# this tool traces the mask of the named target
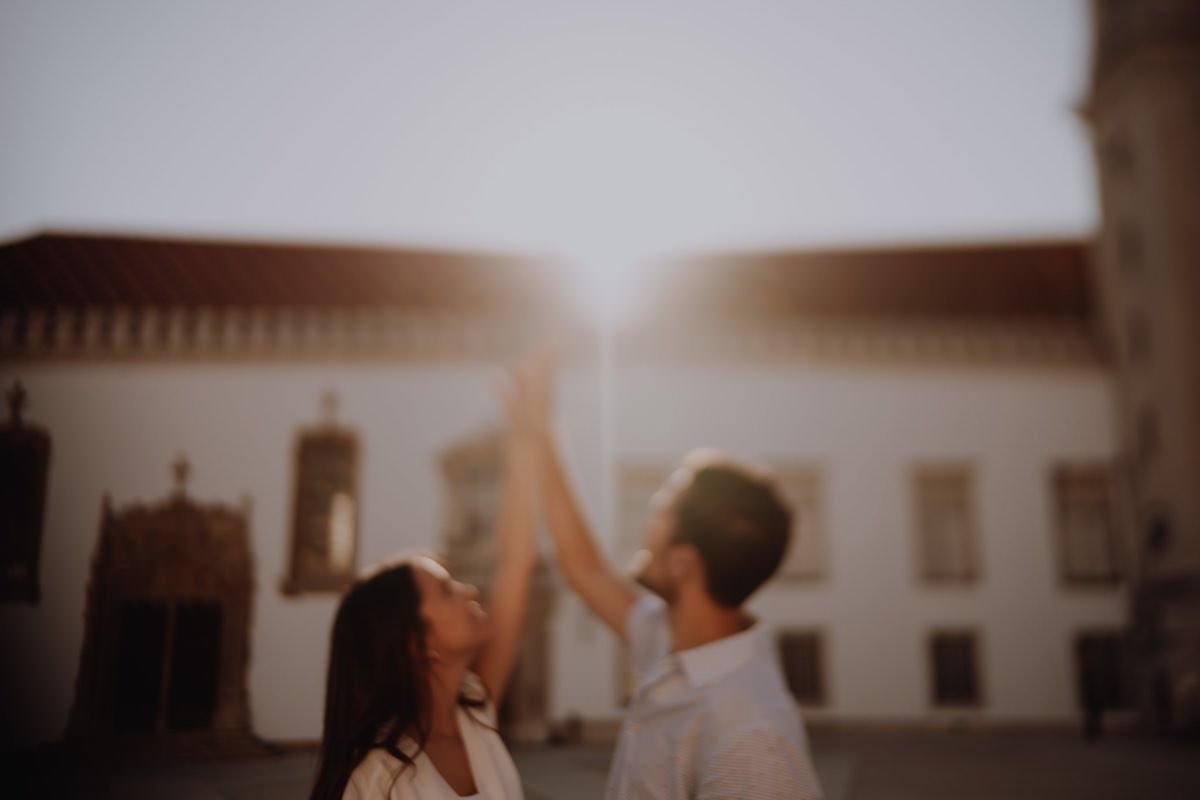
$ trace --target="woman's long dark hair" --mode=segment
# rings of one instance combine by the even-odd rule
[[[429,738],[425,725],[429,706],[429,669],[424,642],[424,624],[420,616],[421,599],[411,563],[399,561],[356,583],[341,601],[333,624],[328,668],[323,733],[316,780],[310,800],[340,800],[353,771],[372,748],[384,748],[407,769],[414,757],[397,746],[406,733],[421,751]]]

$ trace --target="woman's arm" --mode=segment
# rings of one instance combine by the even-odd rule
[[[535,536],[536,446],[533,438],[516,417],[509,398],[509,430],[506,446],[503,480],[504,484],[497,529],[498,551],[496,570],[490,587],[489,612],[493,635],[474,666],[493,702],[499,707],[516,661],[537,555]]]

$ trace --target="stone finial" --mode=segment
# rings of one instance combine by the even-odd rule
[[[182,495],[186,493],[186,485],[191,473],[191,465],[185,455],[180,454],[172,465],[172,469],[176,485],[174,490],[177,494]]]
[[[331,389],[327,389],[321,393],[321,405],[323,421],[330,425],[335,424],[340,404],[340,398],[336,391]]]

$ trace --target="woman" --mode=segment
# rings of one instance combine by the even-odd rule
[[[534,537],[534,468],[532,446],[510,398],[506,397],[510,426],[506,448],[504,489],[498,527],[499,551],[489,616],[478,604],[476,588],[453,580],[441,565],[429,558],[412,558],[386,565],[357,583],[342,600],[333,624],[322,745],[312,800],[352,800],[450,798],[520,799],[523,795],[516,769],[496,730],[496,712],[514,664],[536,556]],[[515,382],[525,380],[520,370],[513,375]]]

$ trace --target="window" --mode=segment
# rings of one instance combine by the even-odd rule
[[[1111,470],[1104,465],[1062,465],[1053,471],[1053,485],[1059,545],[1060,572],[1064,581],[1070,583],[1112,583],[1119,579],[1114,520],[1113,485]]]
[[[1125,136],[1111,136],[1106,139],[1101,147],[1100,158],[1103,169],[1114,179],[1126,178],[1132,175],[1135,165],[1135,158],[1131,144]]]
[[[1127,220],[1118,225],[1116,243],[1118,261],[1124,271],[1131,274],[1139,272],[1144,264],[1145,248],[1141,232],[1132,221]]]
[[[502,451],[499,445],[494,457],[472,464],[461,473],[458,489],[462,522],[461,539],[455,544],[466,550],[486,551],[489,564],[495,555],[496,541],[496,528],[499,518],[503,480],[502,471]]]
[[[792,630],[779,632],[776,641],[781,667],[791,693],[799,703],[810,706],[823,705],[826,700],[826,688],[824,675],[823,636],[819,631]]]
[[[1146,468],[1153,464],[1159,453],[1161,441],[1158,416],[1155,410],[1149,407],[1143,407],[1138,413],[1136,423],[1135,442],[1137,457],[1142,467]]]
[[[1172,548],[1174,541],[1173,527],[1169,513],[1164,508],[1158,508],[1148,513],[1146,518],[1143,546],[1147,554],[1156,557],[1161,557],[1167,554]]]
[[[956,465],[920,466],[915,473],[915,495],[919,566],[919,575],[923,580],[933,583],[964,583],[974,581],[979,574],[974,541],[972,482],[970,470],[966,466]]]
[[[826,544],[824,511],[822,499],[822,478],[819,468],[813,465],[784,465],[775,470],[778,487],[792,510],[792,523],[791,542],[778,576],[788,580],[811,580],[821,578],[825,572],[825,560]]]
[[[23,387],[18,383],[8,393],[10,417],[8,422],[0,427],[0,602],[19,602],[35,604],[39,601],[39,560],[43,527],[50,448],[50,437],[41,427],[29,425],[22,417],[27,396]]]
[[[931,672],[931,699],[934,706],[976,706],[981,704],[981,692],[978,671],[978,646],[976,633],[969,631],[940,631],[932,634],[929,641]]]
[[[442,470],[447,502],[441,551],[447,559],[448,567],[461,580],[478,585],[485,594],[491,580],[497,554],[497,530],[503,486],[504,437],[503,431],[489,430],[456,443],[441,456]]]
[[[284,585],[285,593],[341,591],[355,579],[356,566],[358,500],[357,492],[358,442],[353,432],[339,426],[331,418],[320,426],[302,431],[296,441],[294,498],[293,505],[291,571]]]

